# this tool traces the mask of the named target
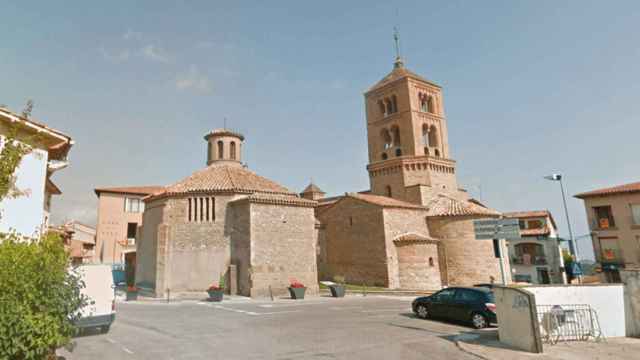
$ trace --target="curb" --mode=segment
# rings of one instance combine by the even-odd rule
[[[459,340],[455,340],[454,342],[457,348],[463,352],[467,354],[471,355],[480,359],[487,360],[492,360],[492,359],[476,353],[471,350],[466,348],[467,347],[462,345],[465,343]]]

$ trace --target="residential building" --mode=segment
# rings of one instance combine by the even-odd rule
[[[501,214],[471,199],[465,190],[459,188],[456,175],[456,161],[451,158],[442,90],[440,86],[408,70],[398,55],[391,72],[364,93],[369,161],[367,167],[370,183],[370,190],[357,193],[347,193],[343,196],[320,199],[316,211],[318,239],[318,265],[321,279],[329,279],[337,275],[345,276],[347,282],[405,289],[438,289],[444,286],[486,283],[501,278],[500,264],[491,241],[475,240],[473,220],[484,218],[498,218]],[[301,195],[314,199],[323,192],[311,184]],[[506,277],[509,282],[508,263]]]
[[[203,293],[212,283],[217,284],[221,276],[227,277],[229,287],[236,288],[239,294],[253,297],[280,296],[286,294],[291,281],[296,280],[304,284],[309,294],[317,294],[319,290],[315,254],[314,209],[316,201],[301,198],[283,186],[254,173],[241,163],[244,135],[226,129],[217,129],[206,135],[207,147],[207,167],[197,171],[188,177],[144,198],[144,209],[141,241],[137,244],[138,260],[135,276],[137,285],[161,297],[169,291],[173,294],[193,291]],[[237,269],[237,278],[227,272],[231,264]]]
[[[96,254],[95,250],[96,236],[96,229],[88,225],[75,221],[69,221],[62,226],[71,234],[69,247],[71,256],[74,263],[79,264],[87,264],[96,262]]]
[[[567,280],[560,242],[555,221],[551,213],[547,210],[540,210],[536,211],[524,211],[504,213],[504,217],[510,219],[519,219],[521,237],[516,239],[508,239],[509,258],[514,282],[538,284],[565,284]]]
[[[117,264],[129,263],[134,266],[136,261],[136,240],[143,219],[142,215],[145,205],[142,199],[146,196],[163,190],[162,186],[131,186],[127,187],[104,187],[94,189],[98,199],[98,218],[96,236],[96,261],[100,263]]]
[[[627,184],[594,190],[574,195],[584,201],[588,224],[592,234],[592,242],[596,260],[600,265],[606,282],[620,282],[619,270],[624,268],[640,266],[640,182]]]
[[[24,156],[15,172],[16,180],[15,186],[23,195],[12,198],[5,198],[0,205],[0,231],[6,232],[13,230],[25,236],[36,236],[48,228],[52,196],[61,194],[60,190],[51,179],[53,173],[68,166],[68,153],[74,142],[71,137],[40,122],[13,112],[0,106],[0,147],[3,146],[7,135],[11,129],[17,129],[17,139],[31,147],[31,152]]]

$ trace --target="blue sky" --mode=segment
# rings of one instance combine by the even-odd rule
[[[399,26],[404,61],[410,69],[443,86],[452,155],[458,162],[459,183],[490,206],[502,211],[548,208],[553,212],[563,234],[566,230],[558,185],[541,177],[552,172],[564,173],[569,194],[639,180],[638,152],[640,75],[640,43],[637,39],[640,5],[637,1],[450,1],[378,2],[368,1],[188,2],[90,2],[41,3],[22,1],[2,5],[4,19],[0,25],[0,102],[19,112],[28,98],[35,100],[34,117],[72,135],[77,143],[70,155],[72,165],[53,178],[65,193],[54,202],[54,219],[74,218],[95,223],[97,201],[92,189],[98,186],[169,184],[204,166],[206,145],[202,136],[228,119],[229,126],[246,134],[245,159],[253,170],[299,192],[312,179],[330,195],[368,188],[366,136],[362,92],[391,70],[393,58],[392,26]],[[582,201],[568,200],[576,235],[588,233]]]

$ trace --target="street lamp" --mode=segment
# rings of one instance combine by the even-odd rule
[[[572,232],[571,224],[568,211],[567,206],[566,198],[561,174],[554,174],[543,177],[548,180],[555,181],[559,181],[561,189],[562,197],[567,224],[569,233],[570,241],[572,247],[574,252],[576,262],[579,262],[579,255],[577,246],[574,238]]]

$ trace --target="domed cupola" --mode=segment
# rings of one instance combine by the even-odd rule
[[[207,134],[204,138],[208,143],[207,154],[207,166],[217,162],[236,163],[239,165],[241,164],[242,145],[245,137],[241,134],[227,129],[216,129]]]

